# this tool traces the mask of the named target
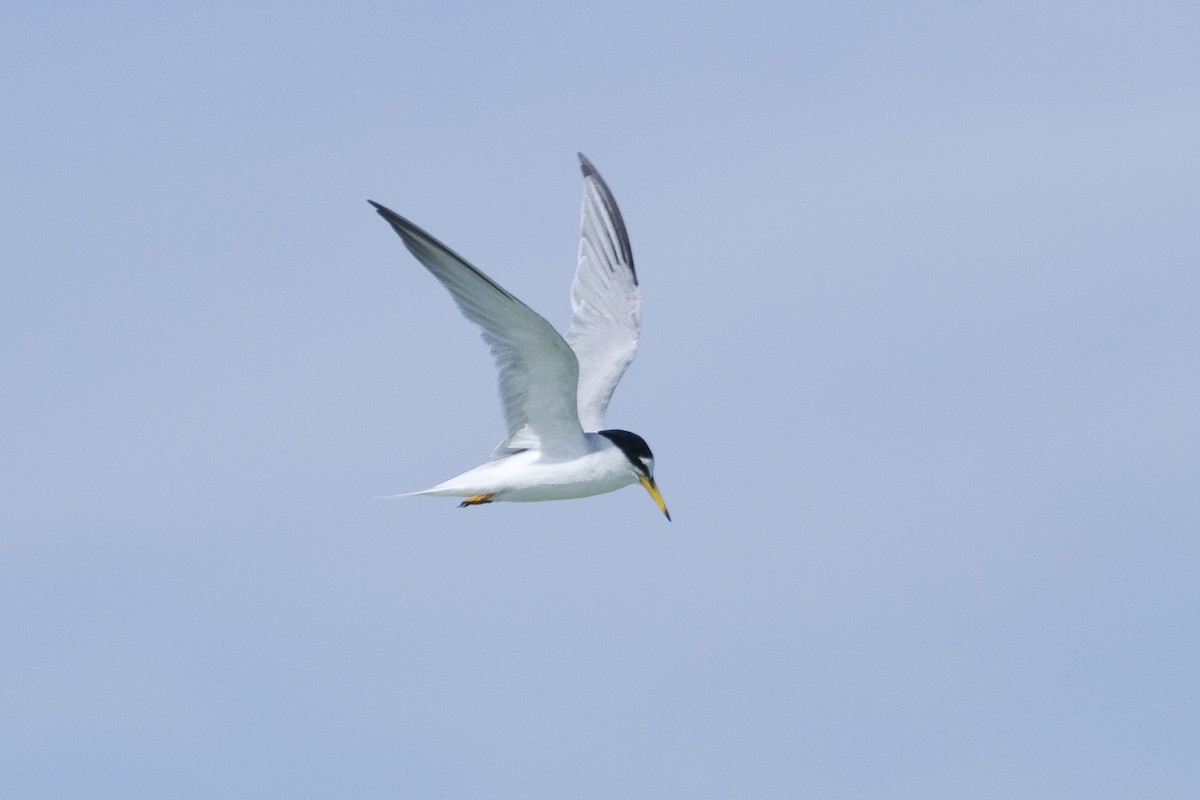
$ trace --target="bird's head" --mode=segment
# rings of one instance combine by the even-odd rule
[[[607,438],[622,451],[636,480],[645,488],[669,522],[671,518],[653,477],[654,465],[654,457],[646,442],[639,435],[623,430],[603,430],[598,433]]]

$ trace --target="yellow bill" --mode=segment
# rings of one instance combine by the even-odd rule
[[[665,503],[653,478],[642,475],[639,475],[639,481],[650,495],[658,507],[670,522],[671,518],[669,512]]]

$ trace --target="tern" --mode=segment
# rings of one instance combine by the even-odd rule
[[[578,262],[571,288],[572,321],[564,337],[547,320],[425,231],[377,202],[368,201],[401,238],[410,252],[450,293],[464,316],[480,328],[499,372],[499,393],[508,433],[487,462],[432,487],[408,494],[462,497],[461,508],[501,501],[542,501],[580,498],[609,492],[639,482],[669,521],[671,517],[654,479],[654,456],[643,438],[626,430],[601,429],[609,400],[635,354],[640,331],[640,290],[626,227],[611,191],[586,156],[578,154],[584,181]]]

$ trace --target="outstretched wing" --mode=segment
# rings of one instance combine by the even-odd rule
[[[579,153],[584,182],[578,267],[571,287],[572,320],[565,338],[578,359],[579,371],[577,406],[579,419],[585,431],[601,430],[608,403],[617,384],[634,357],[640,330],[640,292],[626,228],[612,193],[588,159]]]
[[[499,393],[509,435],[499,450],[538,446],[552,456],[572,456],[584,448],[583,432],[575,409],[579,368],[575,354],[549,322],[425,231],[383,206],[369,201],[402,239],[412,254],[448,289],[465,317],[480,327],[499,371]]]

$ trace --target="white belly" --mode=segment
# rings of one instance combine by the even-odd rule
[[[570,499],[610,492],[631,484],[637,480],[622,453],[616,447],[595,451],[568,461],[542,461],[537,451],[527,451],[486,463],[417,494],[466,497],[481,494],[493,494],[493,500],[522,502]]]

